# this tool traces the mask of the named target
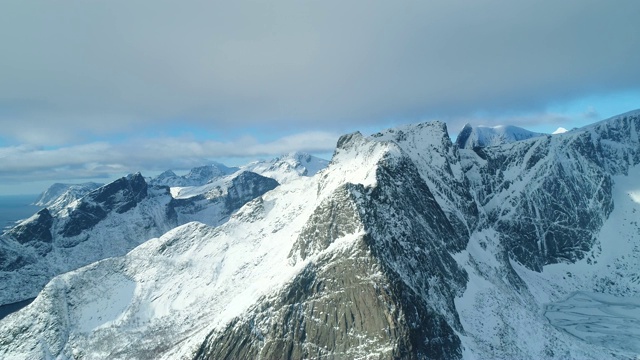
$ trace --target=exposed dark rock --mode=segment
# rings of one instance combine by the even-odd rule
[[[365,240],[361,239],[348,252],[328,255],[319,259],[317,265],[311,264],[274,298],[264,299],[252,310],[250,319],[234,320],[223,332],[211,334],[196,355],[196,359],[228,359],[251,358],[278,359],[305,359],[309,358],[348,359],[358,357],[385,359],[425,359],[429,358],[448,359],[461,358],[459,339],[454,335],[444,319],[424,305],[424,300],[415,295],[401,280],[388,277],[377,259],[369,253]]]
[[[339,238],[348,234],[355,234],[362,226],[360,215],[352,191],[356,187],[351,184],[347,184],[337,189],[334,194],[317,207],[305,225],[291,251],[289,256],[295,259],[299,257],[304,260],[309,256],[320,252],[324,250],[334,241]]]
[[[114,211],[121,214],[126,212],[133,208],[143,199],[147,196],[147,185],[143,177],[139,172],[119,179],[96,190],[86,195],[80,202],[77,207],[70,211],[68,220],[60,232],[60,234],[66,237],[70,237],[78,235],[85,230],[90,229],[106,217],[109,212]]]
[[[246,203],[270,190],[276,188],[279,184],[276,180],[251,172],[245,171],[232,179],[231,184],[227,190],[227,195],[225,199],[226,208],[231,212],[237,210]]]
[[[456,145],[461,148],[465,148],[465,143],[466,145],[472,133],[473,129],[471,125],[467,123],[459,133],[456,139]]]
[[[53,218],[47,208],[37,211],[32,220],[22,223],[14,227],[7,232],[6,234],[22,244],[38,242],[50,243],[52,240],[52,235],[50,231],[53,222]]]
[[[354,133],[343,135],[338,139],[336,147],[338,149],[348,149],[354,146],[360,141],[364,139],[363,135],[359,132],[354,132]]]

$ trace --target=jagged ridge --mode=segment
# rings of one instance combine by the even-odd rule
[[[487,358],[623,358],[629,354],[582,342],[549,325],[540,315],[542,302],[563,295],[573,286],[602,286],[610,275],[593,272],[573,282],[553,270],[548,276],[542,271],[601,262],[597,270],[615,266],[616,271],[628,271],[638,252],[615,258],[599,255],[598,245],[607,248],[599,232],[613,208],[614,176],[621,176],[640,163],[638,135],[640,115],[631,113],[570,133],[473,150],[455,148],[448,137],[443,123],[430,123],[365,137],[357,132],[341,138],[329,168],[315,177],[286,184],[245,205],[222,226],[215,228],[191,223],[141,245],[126,256],[105,261],[53,279],[32,305],[0,322],[0,350],[7,354],[126,358],[226,357],[301,358],[310,357],[447,358],[476,357]],[[629,290],[613,283],[600,289],[617,289],[640,294],[639,285]],[[101,300],[97,293],[125,301],[115,305]],[[45,341],[36,343],[34,334],[49,334]],[[35,314],[44,314],[44,321],[30,322]],[[97,281],[106,285],[94,290]]]

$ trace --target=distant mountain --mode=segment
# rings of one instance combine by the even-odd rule
[[[271,179],[247,171],[226,176],[209,191],[197,194],[187,199],[173,199],[169,187],[148,185],[141,174],[133,174],[96,189],[61,209],[53,211],[46,208],[5,232],[0,238],[0,305],[22,301],[35,296],[50,279],[54,276],[109,257],[120,256],[147,240],[159,236],[177,226],[192,221],[199,221],[212,226],[216,226],[226,221],[231,214],[247,202],[276,187],[279,183]],[[64,191],[58,199],[51,199],[51,203],[57,206],[66,200],[69,192]],[[201,172],[203,179],[213,172],[207,170]]]
[[[179,225],[195,220],[214,227],[226,222],[233,213],[243,205],[279,185],[276,180],[247,170],[252,169],[286,181],[313,174],[326,165],[326,161],[301,153],[293,153],[270,161],[256,162],[242,168],[230,167],[217,163],[194,168],[187,175],[179,176],[169,170],[147,181],[139,174],[134,174],[103,186],[95,183],[75,184],[55,184],[42,194],[35,204],[47,207],[5,232],[0,239],[0,305],[22,301],[34,296],[54,276],[108,257],[123,255],[134,247]]]
[[[276,180],[280,183],[285,183],[303,176],[313,176],[328,165],[328,161],[303,152],[293,152],[273,159],[268,161],[256,161],[241,167],[243,170],[251,171]]]
[[[39,198],[35,201],[33,205],[44,207],[46,207],[52,212],[56,212],[58,211],[92,191],[104,185],[93,182],[86,182],[88,183],[76,184],[55,183],[42,193]]]
[[[214,163],[209,165],[194,168],[190,170],[190,172],[183,176],[179,176],[170,170],[166,171],[149,181],[149,185],[160,185],[174,187],[201,186],[227,175],[235,173],[238,169],[237,167],[228,167],[219,163]]]
[[[566,133],[568,130],[563,127],[559,127],[551,134],[554,135],[559,134]]]
[[[248,171],[240,171],[211,181],[205,185],[179,188],[172,188],[171,191],[174,198],[173,202],[177,216],[178,223],[182,224],[192,221],[196,221],[213,226],[224,223],[234,211],[242,207],[245,203],[258,197],[270,190],[276,188],[279,184],[276,180]]]
[[[156,177],[149,180],[150,185],[162,185],[174,188],[186,188],[199,187],[216,182],[226,176],[231,175],[239,171],[247,171],[259,174],[263,176],[272,178],[281,183],[285,183],[296,179],[302,176],[313,176],[328,165],[328,161],[303,152],[294,152],[268,160],[263,160],[255,161],[239,167],[228,167],[222,164],[216,163],[206,166],[193,168],[189,173],[183,176],[178,176],[171,170],[167,170]]]
[[[0,358],[219,359],[580,359],[634,359],[638,353],[637,311],[640,307],[639,245],[640,223],[640,110],[562,134],[538,136],[494,146],[457,146],[450,140],[445,123],[430,122],[389,129],[367,137],[357,132],[342,136],[326,169],[312,177],[300,176],[246,202],[220,224],[186,223],[148,240],[121,256],[110,257],[52,278],[29,306],[0,320]],[[147,229],[133,209],[142,209],[145,199],[138,175],[132,175],[107,197],[92,193],[81,199],[82,209],[99,207],[115,219],[105,227],[103,243],[119,240],[121,228]],[[156,187],[156,221],[167,221],[158,209],[174,209],[176,215],[215,194],[253,194],[266,179],[258,174],[238,172],[240,187],[223,191],[223,177],[199,187],[181,188]],[[0,240],[4,276],[31,267],[12,267],[24,250],[7,261],[7,244],[48,241],[47,230],[68,223],[43,211],[30,220],[29,225]],[[87,228],[100,211],[74,215],[75,227]],[[19,283],[11,282],[2,291],[20,289]],[[243,201],[224,200],[235,207]]]
[[[467,123],[458,135],[456,140],[456,144],[459,148],[466,149],[472,149],[478,147],[483,147],[496,146],[541,136],[546,134],[532,132],[519,127],[508,125],[503,125],[491,127],[481,126],[472,126]]]

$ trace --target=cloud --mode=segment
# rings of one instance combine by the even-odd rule
[[[598,111],[594,106],[589,106],[583,111],[577,110],[574,112],[554,112],[548,111],[524,113],[515,115],[507,114],[497,116],[493,115],[476,114],[468,116],[456,117],[447,118],[447,125],[451,136],[454,138],[457,134],[463,128],[465,124],[470,124],[478,126],[494,126],[507,124],[520,126],[535,131],[546,133],[550,133],[554,131],[559,127],[566,127],[570,128],[583,126],[584,125],[601,119]]]
[[[539,113],[534,113],[512,116],[507,115],[503,116],[488,116],[486,117],[481,115],[475,116],[453,118],[448,121],[448,126],[451,131],[456,132],[462,129],[466,123],[479,126],[493,126],[509,124],[516,124],[525,128],[534,126],[547,125],[555,126],[556,125],[565,124],[574,120],[574,118],[565,114],[544,112]]]
[[[530,3],[496,0],[401,2],[371,1],[245,1],[233,2],[211,1],[72,1],[57,2],[35,1],[7,3],[0,15],[0,42],[4,45],[0,65],[0,125],[4,140],[15,143],[46,144],[82,143],[87,136],[129,133],[151,126],[161,127],[177,121],[209,129],[240,129],[265,125],[297,132],[324,129],[340,129],[347,123],[354,125],[382,124],[390,120],[414,121],[423,118],[467,116],[478,111],[498,112],[539,111],[550,103],[592,94],[637,89],[640,82],[640,50],[633,37],[640,32],[638,0],[617,0],[615,5],[597,0],[538,1]]]
[[[582,115],[585,119],[590,119],[595,120],[599,118],[600,116],[599,112],[593,106],[589,106]]]
[[[213,159],[228,158],[250,158],[274,156],[297,150],[317,153],[333,151],[339,135],[326,132],[307,132],[284,137],[270,142],[262,143],[251,137],[245,137],[226,142],[208,141],[199,141],[181,138],[139,139],[117,144],[102,142],[68,146],[50,149],[25,145],[0,148],[0,183],[67,179],[96,178],[106,178],[123,175],[132,172],[143,171],[182,170],[205,164]]]

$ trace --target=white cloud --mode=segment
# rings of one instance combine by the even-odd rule
[[[633,35],[640,32],[637,16],[640,6],[638,0],[619,0],[614,4],[597,0],[538,1],[534,2],[483,0],[406,2],[368,1],[183,1],[73,1],[56,2],[35,0],[7,2],[0,14],[0,42],[3,46],[0,62],[0,136],[15,142],[46,144],[82,143],[85,135],[121,134],[180,121],[196,127],[238,129],[264,124],[297,130],[338,129],[345,121],[357,126],[383,123],[393,118],[412,122],[422,118],[462,117],[480,111],[541,111],[547,104],[592,94],[637,89],[640,82],[640,50]]]
[[[0,183],[66,179],[93,178],[120,176],[130,172],[188,169],[221,158],[251,158],[276,156],[293,151],[305,151],[317,153],[332,151],[338,138],[337,134],[322,132],[309,132],[284,137],[270,142],[262,143],[251,137],[243,137],[230,142],[200,141],[180,138],[142,139],[133,140],[118,144],[100,142],[49,149],[30,146],[17,146],[0,148]]]

